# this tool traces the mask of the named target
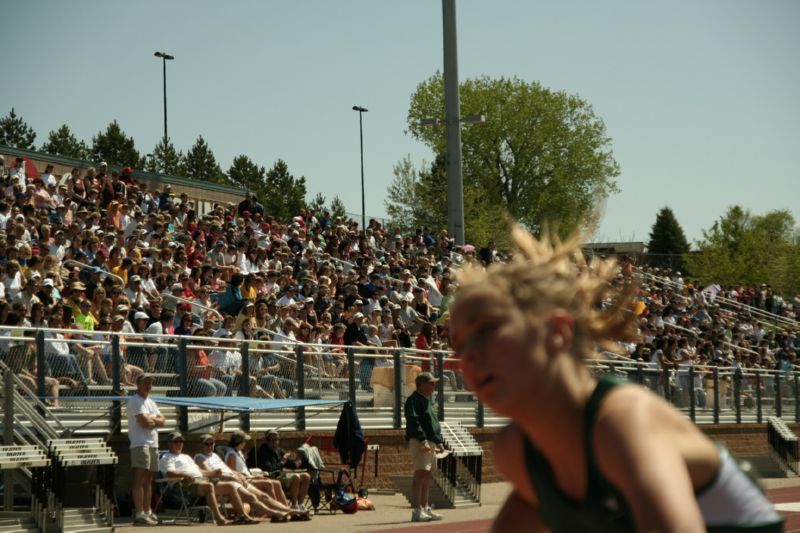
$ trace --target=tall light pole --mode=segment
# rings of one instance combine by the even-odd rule
[[[455,0],[442,0],[443,16],[443,46],[446,148],[447,193],[448,218],[448,231],[451,237],[455,239],[455,243],[461,245],[465,244],[464,229],[463,194],[461,156],[460,107],[457,53],[456,12]]]
[[[168,137],[167,122],[167,103],[166,80],[166,60],[174,60],[174,56],[161,52],[156,51],[154,54],[155,57],[162,58],[163,68],[163,89],[164,111],[164,144],[166,145]]]
[[[364,161],[363,138],[363,113],[369,111],[364,107],[358,106],[354,106],[351,108],[359,113],[360,146],[361,168],[361,193],[362,215],[362,231],[366,231],[365,212],[365,197],[364,174]]]

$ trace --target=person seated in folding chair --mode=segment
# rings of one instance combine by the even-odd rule
[[[279,446],[279,434],[275,429],[265,431],[265,443],[260,446],[255,454],[250,463],[255,465],[272,478],[280,480],[283,489],[288,496],[293,508],[305,510],[304,502],[307,498],[311,477],[309,473],[304,471],[296,471],[303,468],[294,452],[284,452]]]
[[[225,463],[230,469],[247,477],[249,481],[259,489],[275,499],[283,505],[291,508],[283,489],[280,480],[270,478],[266,473],[258,471],[258,469],[254,472],[250,470],[244,458],[244,450],[251,437],[245,432],[240,430],[234,433],[229,441],[229,446],[222,455]]]
[[[206,476],[212,476],[217,477],[224,481],[230,481],[235,483],[243,501],[250,504],[253,510],[254,514],[270,516],[274,522],[281,522],[290,519],[308,519],[308,512],[302,513],[292,510],[287,504],[283,504],[270,494],[259,489],[256,483],[243,473],[232,470],[214,451],[215,440],[211,434],[205,434],[200,438],[203,451],[194,455],[194,460]],[[283,497],[279,483],[277,487]]]
[[[217,525],[228,525],[233,523],[222,514],[218,503],[217,496],[225,496],[232,505],[236,514],[243,521],[250,523],[257,522],[247,512],[234,482],[226,481],[214,481],[210,479],[211,473],[204,473],[190,456],[182,453],[184,441],[182,434],[178,431],[173,431],[168,436],[168,443],[169,453],[164,453],[159,462],[159,470],[167,478],[182,478],[186,484],[184,490],[188,491],[190,497],[196,495],[204,498],[213,515]]]

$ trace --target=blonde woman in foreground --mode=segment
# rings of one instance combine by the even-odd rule
[[[691,422],[647,389],[606,376],[596,380],[582,362],[597,357],[596,346],[635,338],[634,315],[629,310],[635,287],[629,284],[613,290],[617,270],[613,262],[583,261],[577,237],[562,243],[552,239],[537,240],[518,226],[512,230],[518,252],[510,263],[494,265],[485,271],[471,267],[460,275],[460,287],[451,309],[453,349],[462,356],[464,380],[481,401],[513,421],[497,438],[494,455],[497,468],[515,488],[495,520],[495,532],[526,531],[783,531],[783,521],[756,485],[740,469],[726,450],[712,442]]]

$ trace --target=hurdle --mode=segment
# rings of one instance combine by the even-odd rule
[[[48,478],[48,505],[59,531],[81,529],[77,526],[85,525],[87,529],[113,528],[114,503],[114,470],[119,458],[101,437],[93,439],[51,439],[47,441],[48,451],[51,461]],[[94,467],[96,474],[96,484],[91,499],[78,508],[67,508],[65,504],[66,499],[67,481],[71,470],[77,467]]]
[[[14,484],[8,482],[13,476],[13,470],[29,470],[31,478],[31,516],[37,526],[42,528],[46,517],[46,485],[45,480],[47,467],[51,466],[51,462],[43,449],[35,445],[24,445],[22,446],[0,446],[0,471],[11,472],[10,476],[5,477],[6,482],[4,486],[5,502],[5,512],[13,512],[13,502]]]

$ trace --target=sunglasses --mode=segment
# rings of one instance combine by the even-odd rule
[[[214,445],[215,443],[212,441],[208,441],[210,442],[203,442],[203,445],[206,446]]]
[[[182,444],[184,443],[184,440],[182,439],[176,439],[171,442],[175,443]]]

